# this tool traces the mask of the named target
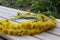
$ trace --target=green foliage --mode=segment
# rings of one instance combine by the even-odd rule
[[[3,0],[0,0],[0,6],[2,4]]]
[[[60,0],[3,0],[5,1],[0,0],[1,5],[2,5],[15,8],[22,10],[29,11],[37,13],[40,12],[38,13],[43,13],[47,15],[52,15],[56,17],[57,18],[59,18],[60,13],[59,15],[60,7]]]

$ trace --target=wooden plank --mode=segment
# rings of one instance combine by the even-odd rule
[[[13,15],[10,15],[3,13],[0,12],[0,17],[2,17],[10,19],[12,16]]]
[[[13,36],[7,35],[3,35],[3,36],[8,38],[12,40],[40,40],[42,39],[38,39],[31,36]]]
[[[56,27],[60,28],[60,23],[58,23],[57,22]]]
[[[60,31],[56,30],[51,31],[53,32],[50,31],[48,32],[53,33],[58,34],[59,36]],[[11,12],[10,10],[9,12]],[[17,21],[19,21],[18,19]],[[55,31],[56,32],[54,32],[54,31]],[[49,34],[48,33],[48,35],[49,35]],[[50,34],[50,35],[51,35],[52,34]],[[55,36],[55,35],[54,34],[54,36]]]
[[[60,37],[47,33],[43,32],[45,33],[43,33],[36,35],[33,36],[40,38],[44,40],[60,40]]]
[[[21,10],[11,8],[7,8],[7,7],[0,6],[0,11],[3,10],[2,12],[8,13],[8,14],[13,15],[17,15],[15,14],[19,11],[20,12],[26,12]],[[9,12],[7,12],[7,11],[8,11]]]
[[[5,18],[0,17],[0,21],[1,20]]]
[[[60,29],[56,28],[53,29],[48,31],[47,32],[55,35],[60,37]]]
[[[16,12],[14,13],[13,11],[3,10],[5,9],[0,9],[0,13],[3,13],[14,16],[15,14],[16,16]]]

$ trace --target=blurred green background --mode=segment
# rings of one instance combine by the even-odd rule
[[[60,0],[0,0],[0,5],[9,7],[19,9],[21,10],[28,11],[36,13],[42,13],[46,15],[51,15],[57,17],[55,18],[60,18]]]

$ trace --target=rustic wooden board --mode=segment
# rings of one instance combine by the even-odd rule
[[[43,40],[60,40],[60,33],[59,29],[60,31],[59,27],[60,29],[59,23],[60,25],[60,20],[58,19],[57,18],[58,22],[56,26],[57,27],[59,28],[56,28],[47,32],[42,33],[37,35],[31,36],[23,36],[22,39],[23,40],[27,39],[25,40],[32,40],[30,39],[35,40],[40,40],[38,39]],[[3,18],[8,18],[9,20],[10,16],[12,16],[16,15],[17,12],[22,10],[18,10],[14,9],[1,6],[0,7],[0,16],[5,17]],[[13,36],[12,36],[6,36],[13,39],[14,40],[17,39],[16,40],[18,39],[19,40],[21,39],[21,37]],[[15,21],[20,22],[22,20],[17,20]],[[23,10],[22,12],[24,12]],[[24,20],[23,19],[23,21],[24,21]],[[15,39],[14,39],[14,38],[15,38]]]
[[[40,38],[41,38],[45,40],[60,40],[60,37],[56,36],[52,34],[47,33],[43,32],[45,33],[42,33],[34,36]]]
[[[40,40],[42,39],[38,39],[34,37],[30,36],[15,36],[3,35],[4,36],[5,36],[11,39],[12,40]]]

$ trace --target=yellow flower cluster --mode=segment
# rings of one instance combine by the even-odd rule
[[[19,23],[15,23],[5,19],[4,19],[0,21],[0,33],[5,34],[12,35],[16,35],[20,36],[25,35],[31,35],[38,34],[44,31],[46,31],[52,28],[54,28],[57,22],[57,20],[56,19],[52,20],[51,18],[51,21],[46,19],[43,19],[48,21],[36,21],[38,22],[27,21]]]
[[[17,13],[17,18],[20,17],[21,18],[25,18],[26,17],[31,19],[32,17],[35,18],[35,21],[30,21],[32,20],[28,21],[30,20],[24,22],[16,23],[13,22],[5,19],[1,20],[0,21],[0,33],[5,34],[12,35],[16,35],[20,36],[25,35],[30,35],[39,34],[40,33],[48,30],[54,28],[57,22],[56,18],[52,16],[47,17],[46,15],[40,14],[32,14],[29,12],[25,12],[25,14],[24,14],[20,12]]]

